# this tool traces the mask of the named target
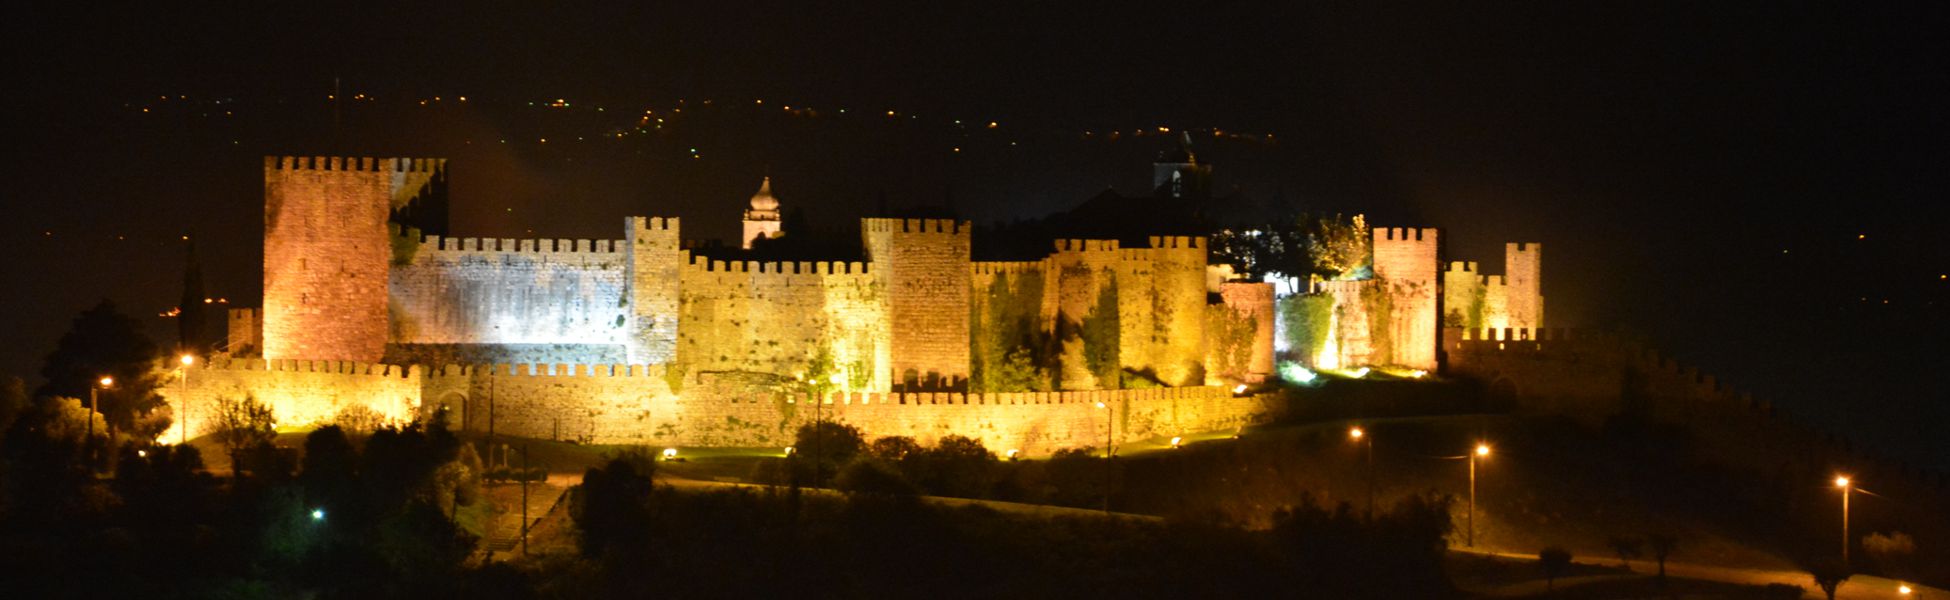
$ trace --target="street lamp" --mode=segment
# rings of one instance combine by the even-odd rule
[[[1476,464],[1479,458],[1486,458],[1490,453],[1490,448],[1486,444],[1479,442],[1472,453],[1468,454],[1469,470],[1469,498],[1467,518],[1467,525],[1468,529],[1466,545],[1473,548],[1474,524],[1474,509],[1476,502]]]
[[[1852,481],[1847,476],[1837,476],[1834,481],[1834,485],[1840,490],[1842,499],[1842,517],[1841,542],[1843,564],[1847,564],[1849,559],[1848,515],[1849,511],[1849,498],[1852,487]]]
[[[189,429],[188,388],[187,382],[188,368],[194,364],[196,358],[190,354],[184,354],[179,357],[179,373],[181,381],[181,403],[183,410],[179,445],[187,445],[187,433]]]
[[[1111,483],[1114,473],[1111,461],[1113,456],[1113,441],[1114,409],[1103,401],[1095,402],[1095,407],[1106,410],[1106,441],[1105,452],[1106,478],[1104,483],[1103,512],[1109,514]]]
[[[1375,480],[1372,438],[1359,426],[1355,426],[1349,429],[1349,437],[1356,443],[1365,446],[1368,491],[1367,508],[1368,519],[1373,520],[1375,497]]]
[[[115,380],[109,376],[103,376],[98,380],[96,385],[90,387],[90,394],[89,413],[86,418],[87,424],[85,442],[91,444],[93,440],[92,427],[94,415],[98,410],[98,390],[111,388]]]

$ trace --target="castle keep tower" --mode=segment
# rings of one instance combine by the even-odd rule
[[[419,159],[352,157],[267,157],[265,163],[265,211],[263,353],[267,359],[312,359],[375,362],[382,358],[388,338],[388,274],[393,255],[388,216],[405,207],[445,169],[443,159]]]
[[[872,274],[885,295],[887,329],[890,333],[891,371],[896,388],[919,389],[950,389],[964,387],[969,376],[970,356],[969,306],[971,289],[970,225],[955,220],[871,218],[863,220],[862,232]]]
[[[760,190],[750,199],[750,208],[744,211],[743,230],[741,244],[744,249],[750,249],[757,237],[775,238],[781,235],[781,221],[778,209],[779,203],[770,190],[769,176],[762,181]]]
[[[1542,243],[1526,243],[1507,243],[1505,254],[1506,266],[1507,306],[1510,328],[1544,328],[1544,300],[1540,289]]]

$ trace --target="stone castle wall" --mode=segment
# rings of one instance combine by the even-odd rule
[[[403,264],[394,264],[389,275],[390,341],[397,344],[596,344],[623,345],[628,338],[627,274],[629,257],[624,242],[609,240],[555,240],[452,238],[429,236],[420,241]]]
[[[228,326],[227,343],[224,351],[233,353],[246,351],[261,352],[263,343],[262,310],[255,308],[242,308],[227,310],[227,322]]]
[[[681,249],[681,224],[678,218],[629,217],[625,219],[627,261],[626,265],[627,297],[626,341],[629,362],[633,364],[663,364],[676,359],[677,350],[679,305],[682,285],[681,268],[689,260]]]
[[[1218,311],[1221,319],[1245,318],[1251,320],[1250,338],[1243,341],[1244,347],[1234,347],[1243,340],[1217,339],[1228,332],[1218,331],[1211,325],[1207,326],[1206,380],[1208,384],[1221,384],[1226,381],[1257,383],[1274,374],[1275,294],[1273,283],[1228,282],[1220,285],[1221,304],[1212,305],[1212,309]],[[1227,355],[1233,353],[1242,354],[1241,358]]]
[[[341,359],[370,362],[381,359],[387,339],[388,266],[393,254],[388,227],[389,212],[404,205],[445,166],[441,160],[316,157],[268,157],[265,162],[264,356],[275,359]]]
[[[683,269],[677,363],[694,373],[733,371],[770,374],[789,379],[835,376],[840,389],[888,389],[890,334],[900,331],[882,328],[887,319],[880,283],[865,263],[855,262],[782,262],[719,261],[695,257]],[[829,362],[816,368],[815,359]]]
[[[159,439],[175,441],[186,423],[191,437],[213,433],[220,400],[239,401],[249,396],[274,408],[282,431],[331,422],[340,412],[356,407],[366,408],[393,422],[405,423],[419,416],[422,368],[337,361],[222,359],[214,364],[202,364],[186,369],[187,382],[163,386],[157,390],[172,408],[173,414],[181,416]]]
[[[1541,243],[1507,243],[1505,257],[1505,275],[1484,275],[1476,261],[1452,261],[1443,275],[1443,305],[1445,326],[1467,329],[1542,329],[1544,299],[1541,294]]]
[[[870,437],[904,435],[928,444],[950,434],[976,438],[998,454],[1012,448],[1037,457],[1067,447],[1102,445],[1107,427],[1116,443],[1240,427],[1272,417],[1283,406],[1272,396],[1236,396],[1218,387],[1004,394],[836,392],[815,406],[810,396],[754,383],[741,377],[700,376],[677,392],[671,389],[662,366],[558,365],[506,365],[420,369],[319,361],[234,361],[191,369],[189,385],[162,391],[173,407],[188,401],[192,436],[207,433],[204,407],[215,406],[216,399],[252,395],[273,405],[281,430],[327,425],[348,405],[366,406],[393,420],[439,415],[465,431],[588,443],[681,446],[779,447],[789,445],[798,426],[820,419],[855,425]]]

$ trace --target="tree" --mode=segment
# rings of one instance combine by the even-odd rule
[[[6,432],[19,417],[24,412],[29,408],[29,399],[24,388],[24,383],[19,377],[7,376],[0,379],[0,436],[4,436]]]
[[[1658,576],[1663,581],[1666,575],[1665,565],[1668,558],[1677,548],[1679,544],[1678,538],[1674,535],[1662,533],[1656,533],[1647,537],[1647,544],[1658,565]]]
[[[1547,591],[1554,590],[1554,580],[1567,572],[1572,562],[1572,556],[1570,552],[1559,546],[1549,546],[1542,549],[1539,554],[1539,565],[1546,575],[1547,581]]]
[[[1102,281],[1096,302],[1090,313],[1084,317],[1078,328],[1082,343],[1086,367],[1095,378],[1099,389],[1115,389],[1119,388],[1121,364],[1119,356],[1121,331],[1119,321],[1119,305],[1117,283],[1108,270],[1097,274]]]
[[[625,456],[614,457],[602,467],[588,469],[572,497],[571,513],[580,533],[580,544],[583,555],[594,557],[628,549],[640,548],[646,542],[652,519],[650,503],[653,490],[654,463],[645,456]]]
[[[875,439],[868,448],[868,453],[875,457],[888,461],[897,462],[919,454],[923,449],[912,437],[904,436],[884,436]]]
[[[1817,559],[1805,563],[1804,568],[1829,600],[1833,600],[1840,585],[1852,576],[1852,571],[1846,564],[1837,559]]]
[[[883,460],[862,454],[843,466],[835,480],[835,487],[840,490],[849,494],[863,494],[873,496],[913,496],[919,493],[918,488],[904,477],[898,470]]]
[[[802,425],[796,432],[794,446],[796,452],[803,459],[812,461],[819,477],[814,478],[816,487],[823,475],[835,473],[867,448],[863,435],[857,427],[837,422],[821,421]]]
[[[1621,567],[1630,570],[1630,561],[1642,556],[1645,540],[1636,536],[1622,535],[1615,535],[1608,538],[1608,544],[1621,560]]]
[[[984,497],[993,482],[993,466],[997,458],[977,440],[958,435],[944,436],[934,447],[922,453],[918,476],[911,476],[930,494],[970,498]]]
[[[99,391],[100,410],[109,426],[147,438],[160,432],[155,423],[141,419],[165,404],[155,392],[166,376],[158,367],[159,356],[157,346],[143,334],[140,322],[118,312],[112,303],[104,301],[81,313],[45,360],[41,373],[48,381],[34,395],[85,398],[102,377],[112,377],[114,382],[110,388]]]
[[[1372,274],[1371,233],[1363,215],[1356,215],[1344,221],[1339,215],[1308,219],[1308,254],[1313,260],[1312,272],[1328,279],[1341,280],[1366,278]]]
[[[275,438],[275,415],[272,408],[258,401],[251,395],[247,395],[242,399],[219,398],[217,404],[215,435],[217,441],[224,446],[232,462],[233,476],[239,472],[239,465],[246,451],[269,445]]]

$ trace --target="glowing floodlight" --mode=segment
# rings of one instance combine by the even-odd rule
[[[1490,453],[1490,448],[1485,444],[1479,443],[1475,449],[1475,454],[1478,456],[1482,456],[1487,457]]]
[[[1913,591],[1911,587],[1905,584],[1901,584],[1898,588],[1899,594],[1907,596],[1907,595],[1911,595]]]
[[[1352,377],[1357,378],[1365,378],[1372,370],[1368,367],[1361,367],[1351,373]]]
[[[101,387],[106,388],[112,387],[114,380],[112,377],[105,376],[100,378],[98,382]]]
[[[662,458],[665,460],[671,460],[677,457],[677,448],[666,448],[662,450]]]
[[[1428,373],[1424,370],[1414,370],[1410,372],[1410,377],[1418,379],[1426,377]]]
[[[795,455],[796,451],[795,447],[791,446],[785,446],[784,449],[784,455],[789,456]]]
[[[1248,386],[1244,383],[1236,385],[1233,389],[1233,393],[1237,394],[1241,394],[1246,391]]]
[[[1364,430],[1358,426],[1350,429],[1349,434],[1352,439],[1358,440],[1362,438],[1365,434]]]
[[[1010,449],[1005,453],[1007,459],[1012,461],[1017,459],[1020,452],[1018,449]]]
[[[1095,403],[1095,407],[1098,408],[1106,408],[1106,404],[1100,401]]]
[[[310,513],[311,520],[315,522],[322,522],[325,517],[325,511],[321,508],[314,508]]]
[[[195,362],[195,358],[193,355],[185,354],[179,357],[179,363],[185,366],[190,366]]]
[[[1839,488],[1845,488],[1849,486],[1851,482],[1849,478],[1845,476],[1837,476],[1834,481],[1834,485]]]
[[[1182,441],[1182,437],[1174,436],[1170,441],[1171,448],[1176,449],[1180,448]]]

